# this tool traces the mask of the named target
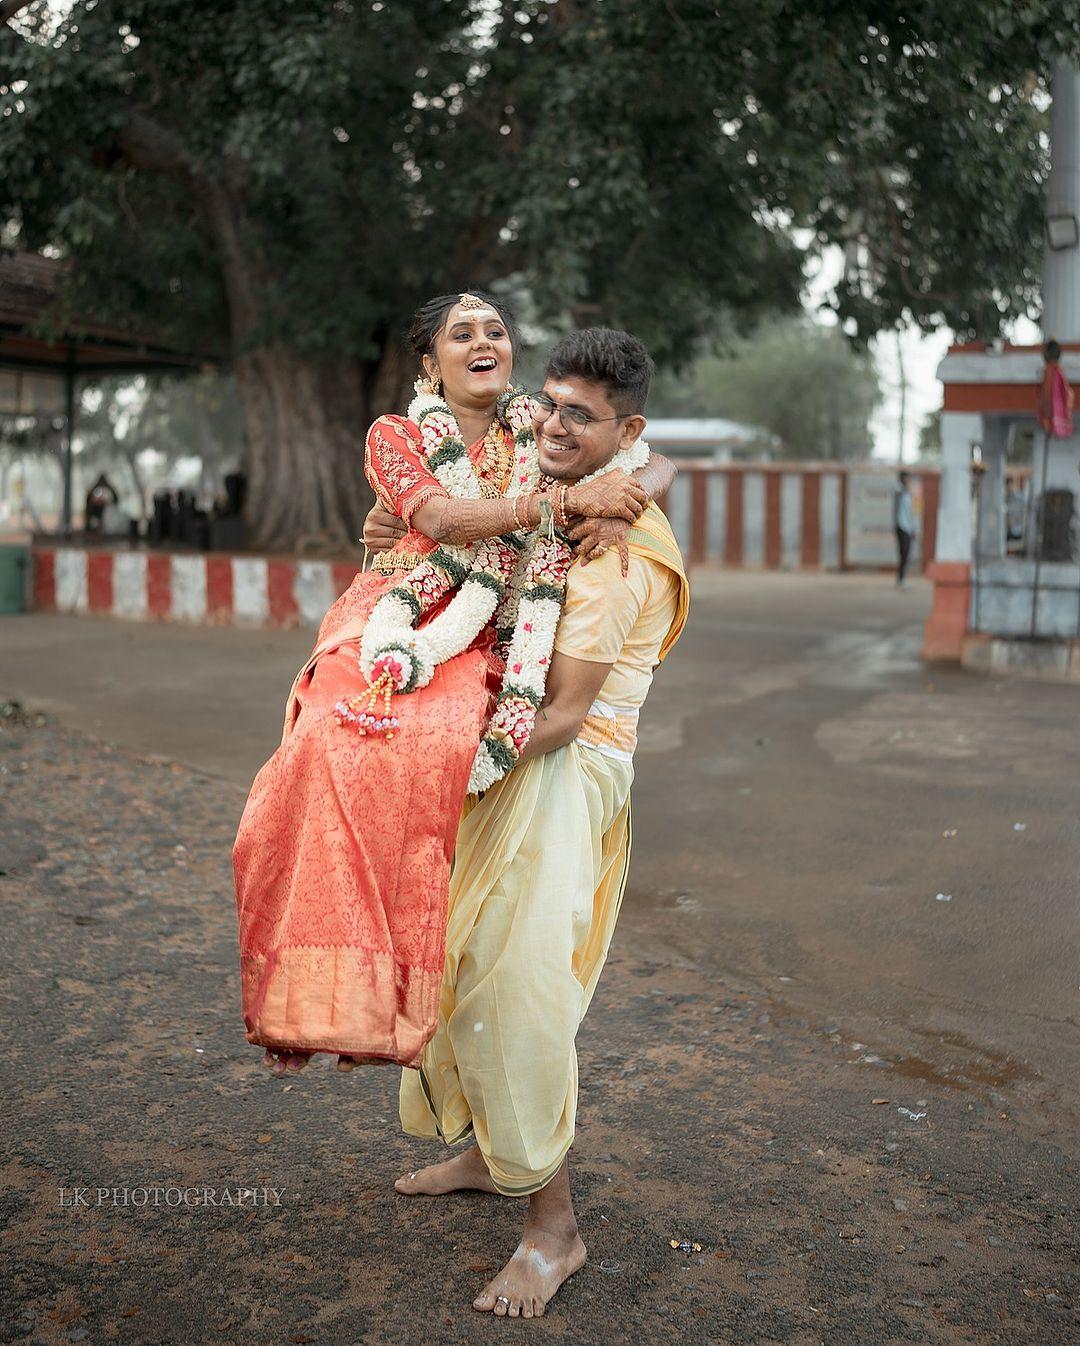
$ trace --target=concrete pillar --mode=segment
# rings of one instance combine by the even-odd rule
[[[1055,67],[1052,82],[1051,128],[1051,168],[1047,183],[1046,216],[1071,215],[1080,222],[1080,70],[1063,63]],[[1045,340],[1053,337],[1063,343],[1080,341],[1080,247],[1055,250],[1047,245],[1045,251],[1043,293],[1043,331]]]
[[[933,607],[924,627],[923,659],[959,662],[967,629],[970,601],[970,580],[973,545],[973,514],[971,494],[971,451],[973,443],[983,443],[983,419],[982,414],[943,412],[941,424],[942,454],[941,492],[939,503],[935,560],[926,567],[926,574],[934,583]]]
[[[1064,63],[1056,65],[1052,80],[1051,130],[1051,169],[1047,181],[1046,216],[1071,216],[1080,222],[1080,70]],[[1080,342],[1080,246],[1052,250],[1047,242],[1044,257],[1043,302],[1043,339],[1055,338],[1062,343]],[[1048,447],[1046,481],[1042,481],[1043,439],[1041,430],[1036,439],[1034,459],[1034,488],[1036,499],[1044,489],[1067,489],[1080,501],[1080,434],[1066,440],[1051,439]]]
[[[985,416],[984,421],[982,450],[985,469],[980,475],[978,486],[978,528],[977,551],[980,559],[1001,559],[1005,554],[1005,475],[1007,432],[1007,421],[1001,416]]]
[[[941,420],[942,459],[941,492],[938,517],[936,555],[937,561],[971,563],[973,524],[971,490],[971,445],[983,443],[983,418],[981,414],[961,412],[943,412]]]

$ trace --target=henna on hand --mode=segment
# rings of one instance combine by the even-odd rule
[[[490,500],[468,500],[442,495],[426,500],[412,515],[412,526],[435,541],[464,546],[485,538],[497,537],[520,526],[515,520],[515,499],[506,497]]]
[[[640,516],[649,503],[649,496],[643,487],[630,476],[618,469],[612,469],[593,481],[572,486],[566,493],[566,508],[569,514],[591,518],[605,518],[622,519],[632,523]]]
[[[585,565],[601,556],[612,546],[619,551],[622,574],[624,578],[628,575],[628,535],[631,525],[628,521],[620,519],[603,518],[599,519],[580,519],[574,522],[568,533],[575,542],[580,564]]]

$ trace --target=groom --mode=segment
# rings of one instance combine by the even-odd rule
[[[629,862],[629,794],[638,715],[657,665],[678,638],[688,609],[687,585],[677,545],[664,516],[652,505],[630,530],[627,574],[614,548],[587,566],[572,565],[542,709],[520,763],[465,814],[459,831],[451,886],[440,1020],[419,1070],[403,1070],[399,1104],[405,1131],[454,1143],[471,1135],[475,1143],[453,1158],[398,1179],[395,1188],[407,1196],[477,1189],[528,1201],[522,1239],[512,1256],[472,1303],[499,1316],[538,1317],[563,1281],[587,1260],[571,1200],[568,1154],[574,1135],[578,1080],[574,1039],[601,973],[621,902]],[[571,332],[551,351],[543,388],[531,401],[541,472],[568,484],[598,471],[641,436],[653,363],[643,345],[625,332],[596,328]],[[387,545],[386,516],[373,518],[365,538]]]

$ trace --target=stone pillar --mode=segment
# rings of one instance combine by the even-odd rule
[[[983,418],[981,414],[961,412],[943,412],[941,416],[942,463],[941,486],[937,530],[936,561],[971,563],[973,522],[971,484],[971,445],[983,443]]]

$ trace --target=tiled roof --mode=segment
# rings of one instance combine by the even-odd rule
[[[55,340],[34,335],[30,329],[45,318],[56,297],[61,276],[71,263],[26,252],[0,252],[0,365],[24,368],[65,369],[72,361],[78,371],[86,373],[194,368],[220,359],[220,353],[182,351],[170,348],[149,334],[127,332],[95,321],[89,316],[78,321],[74,330]]]

